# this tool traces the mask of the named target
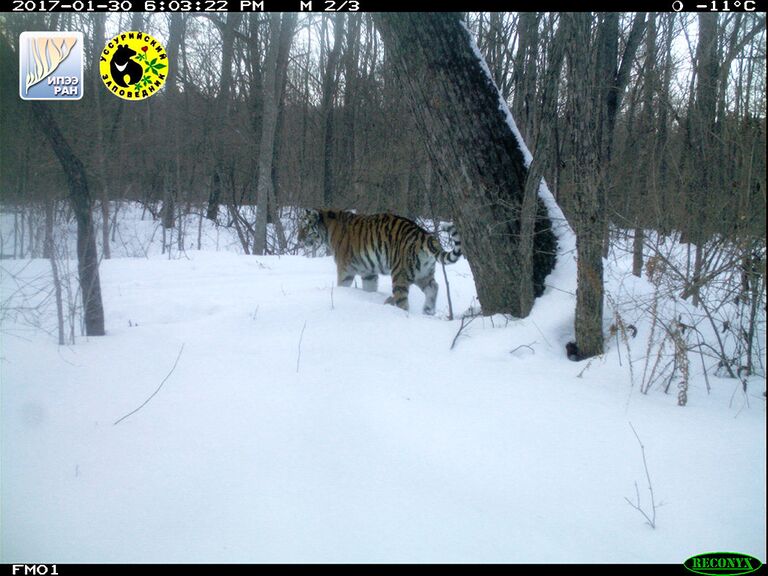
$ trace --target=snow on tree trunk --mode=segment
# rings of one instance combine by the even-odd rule
[[[521,282],[533,283],[536,295],[543,293],[543,279],[555,265],[556,239],[544,207],[539,208],[534,228],[534,273],[522,279],[520,270],[532,268],[521,264],[520,241],[524,188],[530,159],[504,102],[470,34],[456,13],[378,13],[374,17],[426,145],[443,193],[464,238],[464,249],[473,272],[478,295],[484,314],[507,313],[522,317],[529,313],[521,305]]]

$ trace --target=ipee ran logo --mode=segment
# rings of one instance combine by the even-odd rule
[[[83,34],[78,32],[27,31],[20,34],[19,43],[20,81],[19,85],[20,97],[25,100],[79,100],[83,96]]]
[[[164,85],[168,70],[167,54],[162,44],[150,35],[140,31],[127,31],[119,34],[108,42],[100,55],[99,64],[100,75],[107,89],[116,96],[126,100],[143,100],[155,94]]]

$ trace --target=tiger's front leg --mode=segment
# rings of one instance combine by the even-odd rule
[[[363,290],[367,292],[376,292],[378,287],[378,275],[374,274],[370,274],[362,276]]]
[[[349,287],[351,286],[354,280],[355,274],[340,266],[337,266],[337,282],[338,286]]]

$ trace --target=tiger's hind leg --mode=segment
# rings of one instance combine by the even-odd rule
[[[397,273],[393,272],[392,276],[393,294],[384,302],[387,304],[393,304],[404,310],[409,311],[408,298],[408,294],[410,283],[406,275],[402,273]]]
[[[363,290],[367,292],[376,292],[378,287],[378,275],[376,274],[362,276]]]
[[[417,286],[425,293],[425,303],[423,309],[423,313],[429,315],[435,315],[435,310],[436,298],[439,290],[439,286],[436,282],[433,275],[429,276],[416,281]]]

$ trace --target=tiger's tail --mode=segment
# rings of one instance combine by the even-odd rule
[[[453,223],[441,223],[439,229],[449,234],[454,245],[452,251],[445,251],[440,247],[439,242],[435,239],[434,245],[430,243],[431,248],[434,248],[432,252],[438,262],[445,264],[452,264],[458,261],[463,253],[461,247],[462,237]]]

